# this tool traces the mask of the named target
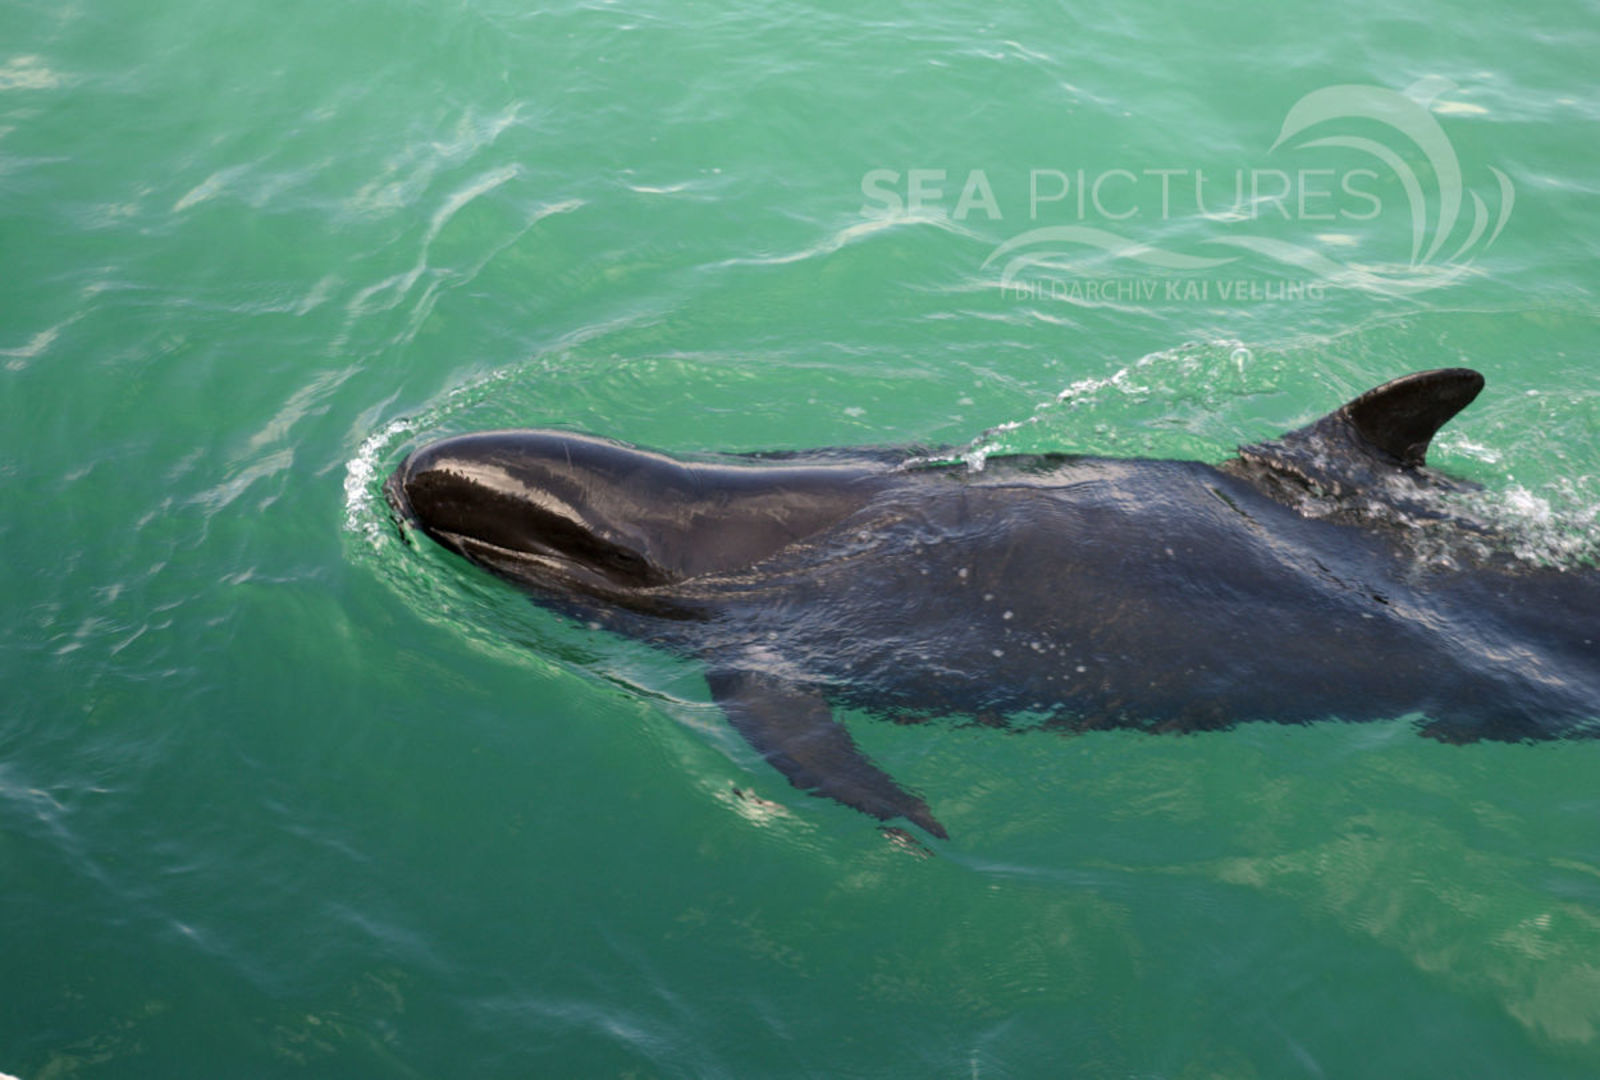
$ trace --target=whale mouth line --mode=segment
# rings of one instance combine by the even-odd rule
[[[705,611],[685,597],[660,588],[634,586],[616,580],[578,560],[552,550],[535,552],[506,548],[473,536],[418,526],[442,546],[504,578],[514,578],[522,590],[546,602],[574,601],[574,608],[588,618],[598,617],[609,607],[679,621],[701,621],[708,617]]]
[[[591,574],[564,572],[582,569],[582,563],[551,550],[532,551],[505,547],[471,535],[441,529],[428,532],[448,547],[452,547],[470,557],[476,555],[488,559],[512,563],[521,566],[553,571],[560,584],[577,584],[585,577],[595,577]]]
[[[525,590],[550,600],[575,594],[603,604],[613,604],[672,619],[696,619],[705,617],[691,607],[659,594],[656,589],[619,582],[580,559],[565,554],[557,548],[541,545],[539,551],[506,547],[472,535],[432,526],[417,512],[404,487],[410,471],[404,465],[386,480],[383,491],[402,541],[413,547],[408,529],[419,531],[446,549],[480,565],[516,579]]]
[[[411,461],[409,456],[383,484],[383,495],[390,508],[391,516],[404,535],[407,527],[420,531],[447,547],[467,556],[469,546],[474,550],[481,550],[484,554],[520,564],[530,563],[552,566],[565,565],[578,566],[577,562],[562,556],[553,550],[527,551],[502,546],[472,535],[438,527],[431,524],[419,513],[407,489],[407,482],[412,478]]]
[[[505,547],[472,535],[432,526],[419,514],[406,489],[406,482],[410,477],[409,458],[383,484],[383,494],[391,512],[390,516],[409,543],[407,528],[420,531],[442,545],[465,556],[476,553],[501,561],[525,565],[529,564],[553,569],[579,566],[576,561],[561,556],[552,550],[534,552]],[[557,575],[574,578],[578,575]]]

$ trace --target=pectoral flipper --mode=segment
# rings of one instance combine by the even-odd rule
[[[765,672],[717,667],[707,675],[712,693],[735,729],[797,788],[842,803],[883,821],[902,816],[942,840],[948,835],[922,799],[905,791],[861,752],[847,730],[833,719],[830,706],[820,691]]]

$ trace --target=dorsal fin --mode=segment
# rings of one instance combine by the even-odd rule
[[[1255,476],[1270,488],[1287,476],[1329,494],[1366,487],[1384,471],[1415,470],[1425,465],[1428,446],[1439,429],[1477,396],[1485,382],[1478,372],[1463,368],[1449,368],[1408,374],[1369,390],[1314,423],[1269,442],[1240,448],[1240,461],[1229,467],[1232,471]]]
[[[1402,376],[1368,391],[1345,405],[1324,421],[1336,418],[1349,425],[1366,443],[1408,467],[1422,467],[1431,440],[1440,428],[1475,399],[1484,386],[1484,377],[1473,369],[1447,368]]]

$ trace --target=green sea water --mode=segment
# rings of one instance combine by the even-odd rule
[[[1586,1],[1476,8],[1426,2],[1250,5],[583,3],[538,7],[512,0],[0,1],[0,1069],[25,1080],[77,1077],[1579,1077],[1600,1074],[1600,744],[1444,746],[1415,736],[1410,718],[1165,738],[1118,732],[1068,738],[845,718],[872,756],[926,797],[953,836],[924,853],[889,841],[861,814],[796,792],[726,730],[696,665],[571,625],[437,550],[400,544],[376,490],[406,449],[440,434],[504,425],[570,426],[676,452],[910,443],[968,456],[1039,449],[1219,460],[1405,371],[1465,363],[1485,372],[1489,389],[1437,442],[1433,462],[1474,481],[1535,562],[1592,563],[1600,525],[1600,97],[1600,6]]]

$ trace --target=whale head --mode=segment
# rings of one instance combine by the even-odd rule
[[[670,533],[651,526],[662,514],[648,511],[689,491],[690,481],[682,466],[672,460],[602,440],[558,432],[494,431],[449,438],[428,444],[409,455],[385,483],[385,496],[400,516],[439,544],[519,584],[616,600],[620,595],[659,587],[683,578],[688,567]]]
[[[579,597],[660,613],[666,594],[689,580],[742,569],[826,528],[864,503],[882,466],[798,463],[778,468],[752,468],[748,463],[684,462],[608,440],[561,431],[514,430],[485,432],[443,439],[411,452],[384,484],[386,498],[400,517],[443,546],[505,578],[540,593]]]

